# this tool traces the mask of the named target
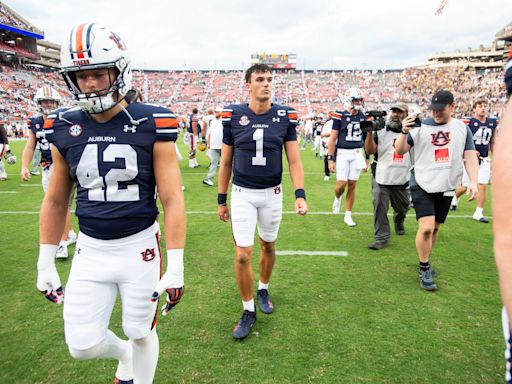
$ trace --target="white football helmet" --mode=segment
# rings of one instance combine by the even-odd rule
[[[70,91],[76,99],[76,104],[85,111],[92,114],[105,112],[115,106],[126,94],[131,88],[132,73],[130,60],[123,40],[115,33],[108,28],[91,23],[77,25],[72,29],[69,37],[65,39],[61,49],[61,72]],[[105,68],[114,68],[116,73],[115,78],[111,79],[109,88],[87,93],[82,92],[77,85],[76,76],[77,72],[87,70],[102,69]],[[113,96],[117,91],[117,97]]]
[[[38,106],[41,112],[46,115],[50,114],[53,108],[43,108],[40,102],[47,100],[56,102],[58,107],[61,100],[60,94],[53,88],[49,86],[44,86],[39,88],[36,93],[34,97],[34,101]]]
[[[360,89],[358,88],[353,87],[348,89],[347,89],[344,95],[344,107],[347,111],[353,108],[353,109],[358,110],[362,110],[364,105],[363,103],[364,101],[364,97]],[[361,105],[353,105],[353,100],[361,100]]]

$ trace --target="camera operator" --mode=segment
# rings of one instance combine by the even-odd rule
[[[421,127],[414,129],[414,117],[408,116],[403,120],[401,133],[395,144],[397,154],[405,154],[410,151],[413,167],[409,183],[412,198],[419,226],[416,238],[416,246],[419,257],[419,277],[421,289],[432,290],[438,289],[433,279],[435,274],[429,263],[429,258],[438,236],[439,227],[445,220],[449,210],[454,191],[461,178],[465,166],[470,180],[467,193],[471,195],[469,200],[473,200],[476,196],[478,188],[477,183],[478,160],[471,132],[467,126],[461,121],[451,117],[455,107],[453,94],[445,89],[434,93],[430,107],[433,117],[422,122]]]
[[[400,134],[402,127],[402,120],[408,115],[408,106],[403,103],[395,103],[390,107],[391,113],[383,130],[379,129],[368,134],[365,141],[365,153],[374,155],[374,164],[372,164],[372,190],[374,214],[374,242],[368,245],[369,249],[379,250],[387,246],[390,238],[390,227],[387,215],[390,200],[394,211],[393,219],[396,235],[405,235],[404,221],[409,207],[409,196],[408,184],[411,162],[409,154],[401,155],[397,154],[394,147],[395,142]]]

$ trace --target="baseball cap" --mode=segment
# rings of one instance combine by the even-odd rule
[[[218,106],[216,108],[215,106],[214,112],[222,112],[223,110],[223,108]]]
[[[405,103],[397,102],[393,104],[392,104],[390,108],[390,110],[397,109],[403,112],[408,112],[408,107]]]
[[[431,103],[428,108],[429,109],[436,110],[440,110],[444,109],[447,105],[451,104],[454,102],[454,98],[453,94],[449,91],[445,90],[440,90],[435,93],[432,98]]]

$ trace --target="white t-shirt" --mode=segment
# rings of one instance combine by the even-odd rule
[[[210,139],[210,149],[218,149],[220,150],[222,146],[223,134],[223,127],[221,119],[217,119],[215,118],[211,120],[210,125],[209,131]]]

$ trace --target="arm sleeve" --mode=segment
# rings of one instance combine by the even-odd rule
[[[178,121],[175,115],[169,110],[162,108],[162,110],[157,113],[153,113],[153,115],[156,137],[155,141],[169,141],[176,142],[178,134]]]
[[[464,150],[474,150],[476,149],[474,144],[473,137],[471,130],[466,125],[467,132],[465,146]]]
[[[288,110],[288,115],[289,123],[286,135],[284,139],[285,143],[287,141],[295,141],[297,140],[297,136],[296,129],[298,122],[298,116],[296,111],[294,110]]]
[[[234,139],[232,133],[231,126],[231,122],[233,111],[231,108],[225,108],[222,113],[223,136],[223,143],[227,145],[232,146],[234,145]]]

